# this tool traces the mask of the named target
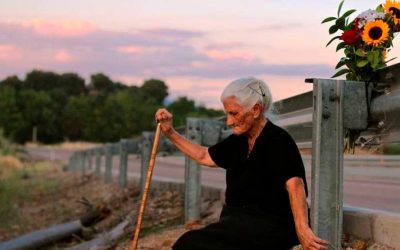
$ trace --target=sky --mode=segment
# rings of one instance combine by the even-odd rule
[[[219,95],[228,83],[240,77],[254,76],[263,79],[270,86],[274,101],[312,90],[312,84],[304,83],[304,78],[330,78],[335,72],[334,67],[344,52],[335,52],[335,46],[324,47],[331,37],[328,33],[329,24],[320,24],[325,17],[336,16],[339,0],[245,0],[151,0],[145,1],[129,0],[0,0],[0,80],[15,74],[24,80],[26,74],[34,69],[52,71],[59,73],[74,72],[85,78],[88,84],[91,75],[100,72],[106,74],[113,80],[129,85],[141,85],[145,79],[156,78],[164,80],[168,86],[171,100],[181,96],[186,96],[207,107],[222,108],[219,99]],[[384,1],[362,0],[346,0],[342,10],[357,9],[353,17],[367,9],[373,9]],[[395,57],[399,52],[398,39],[394,39],[394,48],[387,57]],[[389,64],[399,63],[398,59]]]

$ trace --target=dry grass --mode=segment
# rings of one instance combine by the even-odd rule
[[[51,145],[47,145],[48,147],[55,148],[65,149],[74,150],[80,150],[89,149],[93,148],[98,147],[103,144],[98,143],[80,142],[63,142],[63,143]],[[27,147],[35,148],[39,147],[42,147],[43,145],[36,143],[28,142],[24,145]]]
[[[0,156],[0,178],[4,178],[10,175],[14,172],[23,168],[23,163],[17,158],[13,156],[9,155],[5,156]]]

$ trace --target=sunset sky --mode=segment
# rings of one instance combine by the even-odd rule
[[[34,69],[53,71],[60,73],[71,72],[78,73],[88,81],[91,74],[101,72],[128,85],[141,85],[145,79],[156,78],[164,80],[169,87],[170,100],[182,95],[187,96],[206,106],[220,108],[219,95],[225,85],[238,77],[249,76],[259,77],[269,83],[275,101],[310,90],[312,86],[304,82],[304,78],[315,77],[328,78],[333,75],[335,66],[343,52],[335,53],[335,46],[325,47],[330,38],[327,24],[322,25],[320,21],[329,16],[336,16],[338,0],[282,0],[278,1],[264,0],[215,0],[211,1],[185,0],[150,0],[146,1],[110,0],[51,0],[0,0],[0,79],[16,74],[23,80],[26,73]],[[353,8],[358,10],[353,17],[367,9],[374,8],[384,1],[360,0],[347,0],[343,7],[344,11]],[[396,48],[389,53],[389,58],[397,56],[399,52],[399,39],[395,38],[394,43]],[[399,63],[398,59],[390,63]]]

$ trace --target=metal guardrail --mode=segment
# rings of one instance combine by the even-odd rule
[[[380,71],[380,83],[376,86],[381,92],[374,92],[371,98],[371,85],[367,86],[365,83],[340,80],[324,79],[305,79],[309,83],[313,83],[315,90],[295,96],[274,103],[270,119],[278,125],[285,128],[293,137],[300,148],[312,148],[312,184],[311,194],[312,226],[319,236],[328,240],[336,247],[340,247],[343,215],[343,139],[344,129],[356,129],[362,131],[362,136],[379,138],[378,142],[400,142],[400,63]],[[131,140],[122,140],[118,143],[108,144],[104,147],[75,153],[71,158],[69,167],[73,170],[79,170],[84,173],[92,167],[92,157],[96,159],[96,173],[100,174],[101,155],[105,155],[105,181],[110,182],[112,178],[111,173],[111,160],[113,155],[120,155],[120,170],[119,183],[121,187],[125,187],[127,182],[127,154],[141,154],[142,161],[141,176],[145,176],[147,168],[153,134],[145,131],[141,139]],[[227,136],[231,133],[222,120],[188,118],[185,132],[188,139],[209,147]],[[200,201],[201,191],[200,166],[187,158],[185,165],[185,220],[197,219],[200,215]],[[161,137],[159,151],[175,152],[175,148],[165,139]],[[144,180],[140,180],[143,188]]]

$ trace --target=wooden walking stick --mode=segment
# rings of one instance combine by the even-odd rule
[[[147,200],[150,184],[153,171],[154,168],[156,155],[159,142],[161,129],[160,128],[160,122],[159,124],[158,122],[156,131],[150,158],[145,184],[142,196],[140,207],[138,213],[137,223],[134,234],[134,239],[132,242],[131,246],[131,250],[136,250],[137,248],[140,231],[144,212]]]

